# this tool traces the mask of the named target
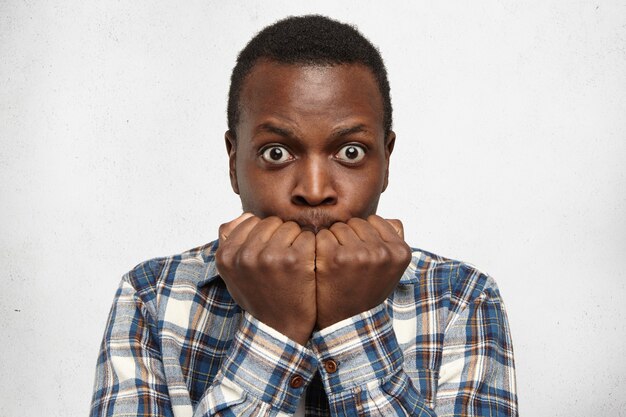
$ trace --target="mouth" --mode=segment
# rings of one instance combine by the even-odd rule
[[[298,222],[298,223],[300,227],[303,231],[310,231],[316,234],[322,229],[326,229],[331,226],[321,225],[316,225],[308,223],[303,224]]]
[[[310,209],[291,219],[296,222],[300,226],[302,230],[312,231],[315,235],[321,230],[330,228],[334,223],[340,220],[326,211],[318,209]]]

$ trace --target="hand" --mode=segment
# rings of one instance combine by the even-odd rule
[[[315,288],[315,235],[309,231],[302,231],[298,224],[292,221],[284,222],[277,217],[269,217],[262,220],[252,214],[246,213],[231,222],[222,225],[219,231],[220,241],[216,256],[217,268],[230,293],[238,305],[262,322],[303,345],[308,341],[315,325],[316,319]]]
[[[335,223],[328,229],[321,230],[316,236],[316,278],[317,328],[322,329],[342,320],[368,310],[382,303],[396,286],[411,259],[411,251],[408,245],[404,242],[402,224],[397,220],[387,221],[373,214],[367,220],[352,218],[346,223]]]

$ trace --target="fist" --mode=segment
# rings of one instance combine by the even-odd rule
[[[315,235],[309,231],[303,231],[296,222],[284,222],[277,217],[269,217],[262,220],[252,214],[246,213],[238,218],[221,226],[219,231],[220,239],[216,257],[217,268],[230,293],[238,305],[262,322],[301,344],[306,344],[315,325],[317,315],[315,299],[316,291],[315,262]]]
[[[335,223],[329,229],[318,232],[315,243],[316,259],[316,297],[317,311],[316,326],[321,329],[372,308],[383,302],[396,286],[411,259],[411,251],[408,245],[404,242],[402,224],[397,220],[387,221],[373,214],[365,220],[357,218],[350,219],[347,223]]]

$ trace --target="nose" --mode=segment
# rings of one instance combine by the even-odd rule
[[[323,156],[319,158],[311,158],[301,161],[301,165],[296,179],[296,183],[292,191],[292,195],[291,199],[293,204],[304,206],[309,206],[332,205],[337,203],[337,196],[332,175],[329,171],[329,168],[325,162]]]

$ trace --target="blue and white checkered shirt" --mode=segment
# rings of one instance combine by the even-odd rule
[[[418,250],[413,250],[413,259],[396,288],[384,304],[314,333],[307,346],[300,345],[244,312],[233,300],[216,270],[215,257],[217,241],[179,255],[151,260],[141,264],[124,276],[115,297],[97,364],[91,416],[292,416],[303,396],[306,416],[518,416],[513,352],[506,313],[495,282],[492,278],[463,263]]]

